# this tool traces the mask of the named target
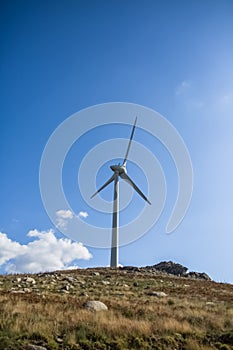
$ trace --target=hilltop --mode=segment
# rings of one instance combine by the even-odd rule
[[[186,268],[181,265],[170,262],[164,262],[159,264],[142,268],[134,267],[125,267],[117,269],[105,268],[95,268],[59,271],[49,273],[6,275],[0,275],[0,349],[56,350],[61,349],[73,350],[110,349],[122,350],[131,349],[153,349],[158,350],[167,349],[206,350],[215,349],[228,350],[233,349],[233,285],[213,282],[206,274],[188,273]],[[100,301],[105,305],[103,311],[94,311],[89,301]],[[164,267],[170,268],[169,273],[164,271]],[[97,303],[98,307],[102,305]]]

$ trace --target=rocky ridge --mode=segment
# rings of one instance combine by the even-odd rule
[[[114,296],[123,296],[129,292],[130,287],[127,283],[118,281],[116,281],[113,285],[111,279],[112,274],[120,277],[128,274],[133,275],[133,288],[138,286],[137,278],[144,276],[152,278],[175,276],[177,278],[197,280],[211,281],[210,277],[205,273],[193,272],[188,272],[188,269],[180,264],[169,261],[150,266],[143,267],[125,266],[117,269],[109,268],[93,268],[64,271],[59,271],[44,273],[33,274],[5,275],[0,276],[0,292],[7,292],[13,294],[25,294],[32,293],[43,296],[49,293],[76,295],[82,297],[90,298],[92,295],[91,290],[101,290],[103,287],[111,293],[111,289],[114,287],[115,291]],[[159,296],[160,291],[152,291],[151,295],[155,295]]]
[[[210,277],[206,273],[192,272],[188,272],[188,269],[180,264],[169,261],[150,266],[143,267],[125,266],[118,269],[106,268],[93,268],[64,271],[59,271],[44,273],[20,275],[15,275],[13,279],[10,275],[3,275],[0,282],[0,291],[7,291],[13,294],[19,294],[32,293],[43,294],[47,292],[67,294],[78,294],[84,297],[89,297],[88,293],[91,287],[97,288],[98,286],[111,287],[111,283],[106,275],[106,273],[125,274],[134,274],[135,279],[138,275],[157,276],[174,276],[187,279],[191,279],[211,281]],[[116,282],[116,287],[119,287],[119,291],[118,295],[122,294],[130,288],[126,283],[120,283]],[[82,278],[85,277],[74,272],[79,271],[90,276],[86,279]],[[136,278],[133,284],[136,288],[137,284]],[[101,274],[105,274],[105,278],[102,278]],[[97,280],[93,280],[92,276],[98,279]],[[4,288],[1,287],[4,283]]]
[[[195,271],[188,272],[188,268],[180,264],[169,261],[168,262],[164,261],[157,264],[151,266],[141,267],[125,266],[121,268],[124,270],[134,271],[143,272],[149,272],[153,273],[160,272],[167,274],[183,277],[198,279],[208,280],[210,281],[211,279],[206,273],[202,272],[203,273],[197,272],[193,272]]]

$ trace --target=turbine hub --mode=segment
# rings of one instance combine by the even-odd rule
[[[125,165],[121,165],[117,164],[119,165],[114,165],[110,166],[111,170],[116,173],[120,175],[120,174],[125,173],[127,173]]]

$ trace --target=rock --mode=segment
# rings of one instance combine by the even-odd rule
[[[118,268],[123,272],[128,273],[134,273],[139,272],[144,273],[157,274],[160,272],[175,275],[175,276],[188,277],[199,279],[207,280],[211,280],[209,276],[205,273],[192,272],[188,272],[188,268],[180,264],[172,262],[173,261],[164,261],[157,264],[150,266],[143,267],[127,266],[122,267]]]
[[[58,337],[56,339],[57,343],[61,343],[59,344],[63,343],[63,339]]]
[[[65,294],[69,294],[69,291],[62,289],[64,290],[60,290],[60,292]]]
[[[85,309],[95,311],[104,311],[108,310],[108,308],[103,302],[97,301],[89,301],[85,303],[84,306]]]
[[[186,277],[188,277],[196,279],[201,279],[211,281],[211,278],[205,273],[203,273],[195,272],[192,271],[188,273],[187,272]]]
[[[167,295],[167,294],[163,292],[151,291],[153,292],[149,292],[148,295],[153,296],[162,297],[166,297]]]
[[[136,287],[139,286],[138,282],[134,282],[133,285],[134,286]]]
[[[68,281],[70,283],[74,283],[76,280],[74,277],[70,276],[65,276],[63,279],[63,281]]]
[[[23,294],[26,292],[22,290],[11,290],[11,293],[14,294]]]
[[[107,285],[111,284],[110,283],[109,281],[102,281],[102,284]]]
[[[140,268],[139,267],[131,266],[122,266],[124,267],[120,267],[120,269],[125,270],[132,272],[139,272],[140,270]]]
[[[23,289],[25,293],[31,293],[31,289],[29,288],[25,288]]]
[[[63,291],[69,291],[70,287],[68,284],[61,287],[62,292]]]
[[[36,284],[36,282],[34,278],[30,277],[26,277],[25,280],[26,283],[35,284]]]
[[[125,295],[125,294],[120,292],[116,292],[116,293],[111,294],[115,296],[124,297]]]
[[[159,264],[153,265],[153,268],[159,271],[165,272],[171,274],[178,276],[184,276],[188,270],[189,269],[185,267],[180,264],[170,261],[168,262],[160,262]]]
[[[100,276],[100,273],[98,272],[93,272],[92,274],[95,276]]]
[[[32,344],[28,344],[26,347],[26,350],[47,350],[47,348],[45,348],[45,347]]]

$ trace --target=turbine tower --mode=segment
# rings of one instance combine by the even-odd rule
[[[131,134],[125,157],[122,164],[115,165],[109,166],[114,173],[110,179],[91,196],[92,198],[106,187],[112,182],[114,181],[114,189],[113,206],[112,229],[111,257],[110,262],[110,267],[114,267],[114,268],[118,267],[118,240],[119,208],[119,196],[118,191],[119,193],[119,177],[124,180],[128,182],[145,201],[149,204],[151,204],[147,197],[145,196],[132,180],[127,174],[126,166],[129,152],[134,134],[137,120],[137,117],[136,117]]]

